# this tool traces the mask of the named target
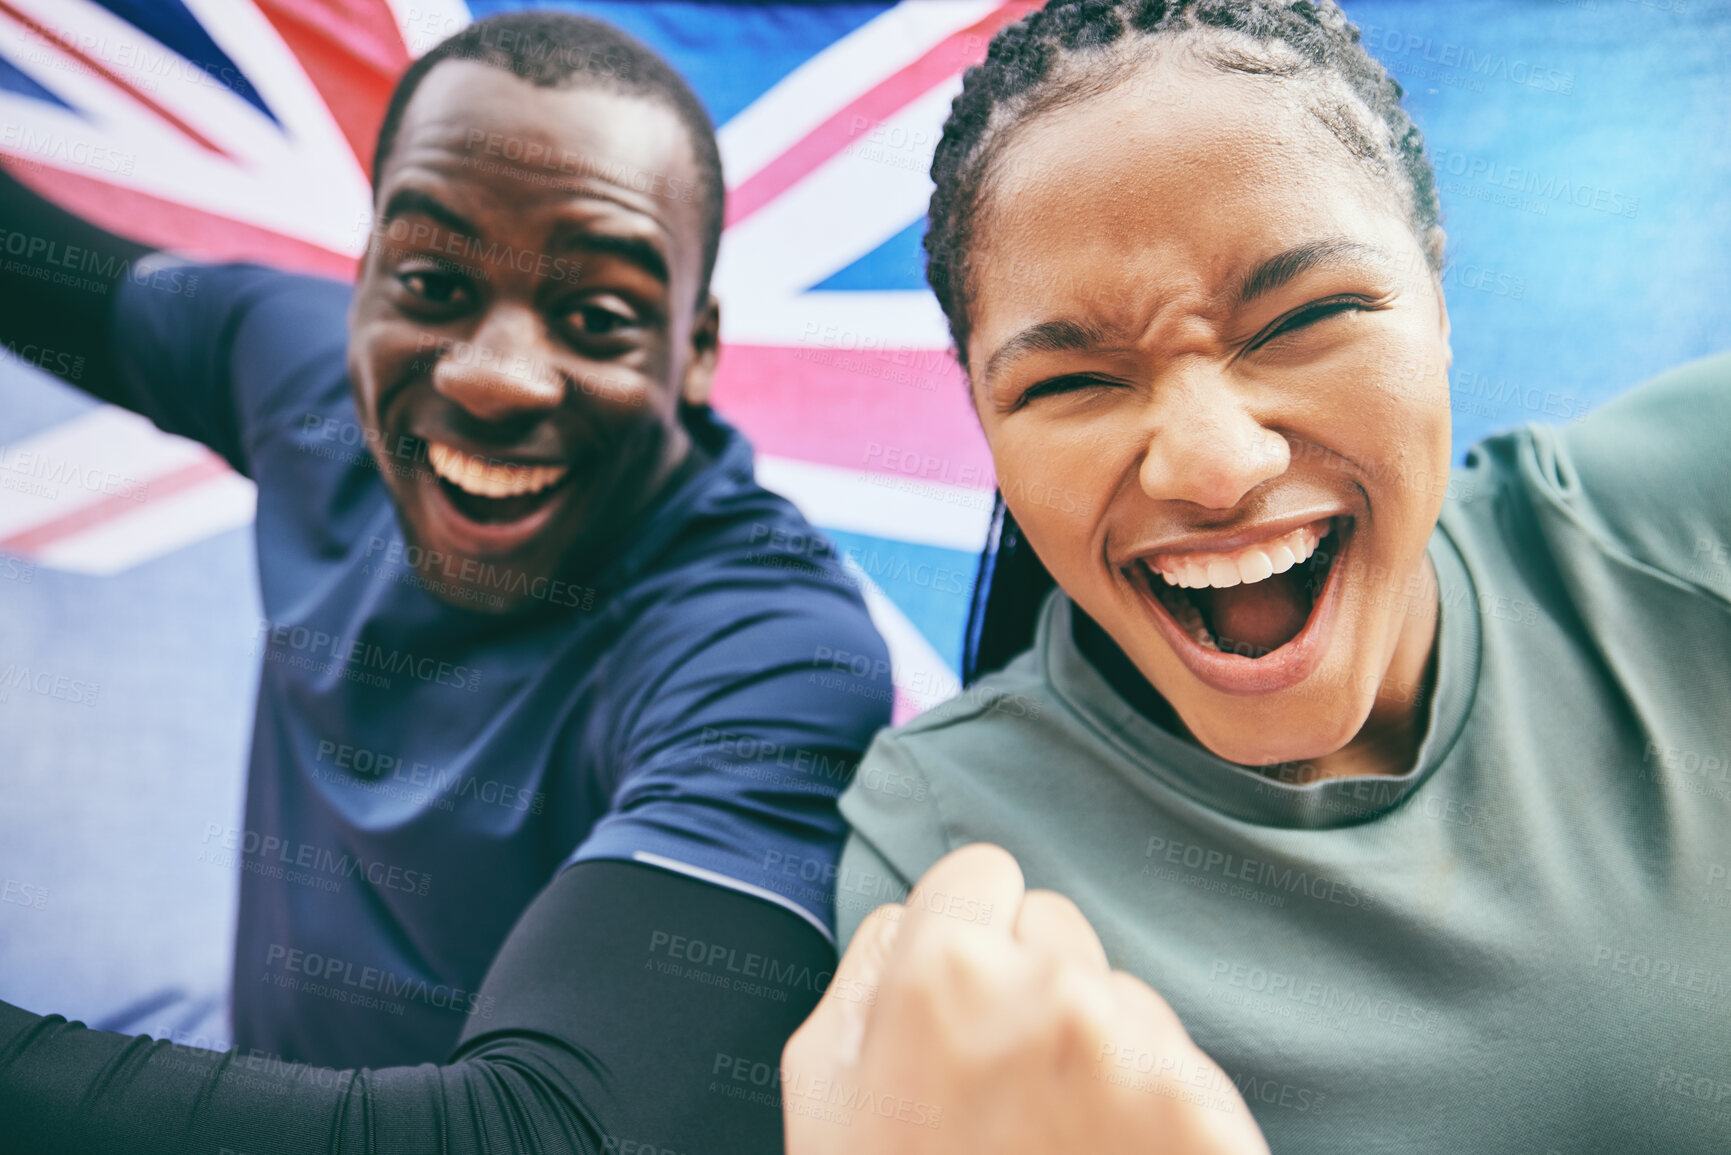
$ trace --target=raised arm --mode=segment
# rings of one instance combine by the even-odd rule
[[[478,996],[491,1013],[464,1036],[447,1064],[352,1071],[315,1068],[256,1053],[207,1051],[100,1031],[0,1004],[0,1117],[6,1137],[24,1151],[86,1155],[178,1155],[190,1151],[482,1155],[674,1151],[767,1155],[781,1150],[781,1122],[773,1074],[781,1047],[827,983],[835,954],[809,923],[769,902],[648,866],[598,860],[567,868],[526,910],[493,964]]]
[[[127,392],[117,373],[111,323],[120,284],[138,273],[138,262],[151,254],[151,248],[105,231],[45,200],[0,166],[0,337],[11,355],[36,365],[101,400],[127,405]]]
[[[1267,1155],[1268,1148],[1232,1080],[1191,1040],[1171,1007],[1144,982],[1111,968],[1094,930],[1072,902],[1050,891],[1025,891],[1019,866],[1002,848],[976,843],[954,851],[929,868],[904,903],[881,906],[861,923],[818,1010],[790,1040],[782,1060],[788,1155],[965,1155],[982,1150],[1004,1155],[1088,1152],[1098,1155]]]

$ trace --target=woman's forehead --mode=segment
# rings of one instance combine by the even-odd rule
[[[1014,221],[1036,211],[1065,218],[1067,205],[1093,208],[1096,222],[1140,216],[1150,201],[1195,210],[1214,206],[1221,213],[1265,206],[1271,209],[1295,197],[1357,198],[1367,188],[1386,183],[1327,130],[1317,110],[1318,88],[1302,81],[1225,74],[1193,67],[1157,66],[1145,77],[1035,117],[1006,140],[986,180],[982,219],[1005,215]]]
[[[1227,283],[1256,255],[1311,237],[1355,237],[1385,247],[1411,232],[1391,184],[1343,147],[1308,106],[1302,84],[1159,67],[1150,77],[1041,116],[1015,133],[993,167],[973,234],[969,265],[976,310],[1004,289],[1033,296],[1069,295],[1157,275],[1175,287],[1189,281],[1200,291]],[[1176,100],[1159,99],[1166,89],[1175,89]]]

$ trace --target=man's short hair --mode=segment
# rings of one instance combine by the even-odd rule
[[[373,164],[375,184],[393,147],[403,113],[424,77],[445,60],[469,60],[505,70],[538,86],[553,88],[589,87],[658,101],[673,111],[685,129],[697,166],[703,240],[703,261],[698,300],[705,298],[716,258],[723,224],[725,188],[713,123],[690,87],[659,55],[638,40],[604,22],[566,12],[534,10],[498,14],[473,23],[440,43],[410,65],[392,93],[378,137]]]

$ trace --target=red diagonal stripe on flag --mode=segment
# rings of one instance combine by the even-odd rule
[[[371,175],[372,153],[391,92],[411,59],[393,15],[384,0],[351,0],[339,5],[302,0],[255,0],[299,62],[340,127],[363,171]]]
[[[1009,0],[976,23],[953,34],[830,117],[770,163],[728,193],[726,225],[732,227],[774,200],[840,151],[855,137],[855,117],[876,125],[984,56],[985,44],[998,28],[1039,6],[1029,0]]]
[[[148,495],[143,502],[136,500],[132,490],[116,493],[58,517],[0,539],[0,550],[27,555],[35,553],[52,544],[112,519],[137,510],[149,503],[191,488],[229,471],[228,464],[214,455],[207,455],[200,460],[171,471],[148,482]]]
[[[233,159],[228,153],[188,123],[135,86],[130,81],[84,51],[69,39],[58,36],[51,30],[4,0],[0,0],[0,13],[4,13],[79,61],[90,70],[126,92],[140,103],[168,122],[204,149],[227,159]]]
[[[255,261],[288,270],[350,281],[354,280],[357,258],[290,236],[94,177],[51,166],[9,153],[0,158],[0,165],[19,181],[63,209],[94,224],[157,249],[172,250],[198,261]]]
[[[912,351],[887,357],[791,347],[727,344],[718,363],[713,402],[726,418],[742,429],[760,453],[856,470],[899,471],[885,464],[886,448],[903,462],[915,462],[924,479],[987,489],[993,484],[992,462],[961,372],[945,350]],[[907,420],[910,409],[918,412],[918,420]]]

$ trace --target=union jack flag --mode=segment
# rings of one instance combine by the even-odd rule
[[[726,229],[714,287],[724,306],[724,346],[714,403],[757,444],[760,480],[794,500],[847,557],[896,662],[898,720],[952,694],[975,558],[984,538],[994,477],[935,303],[924,287],[919,253],[931,155],[963,68],[981,58],[992,32],[1034,5],[1000,0],[910,0],[906,3],[589,3],[551,4],[610,19],[658,49],[689,79],[715,118],[729,187]],[[375,134],[394,81],[411,59],[473,19],[524,3],[449,0],[0,0],[0,164],[65,207],[119,233],[198,259],[244,259],[349,279],[370,227],[369,165]],[[26,483],[0,490],[0,548],[48,568],[111,575],[251,521],[254,491],[211,454],[112,407],[95,407],[4,447],[14,472],[54,474],[53,501]]]

